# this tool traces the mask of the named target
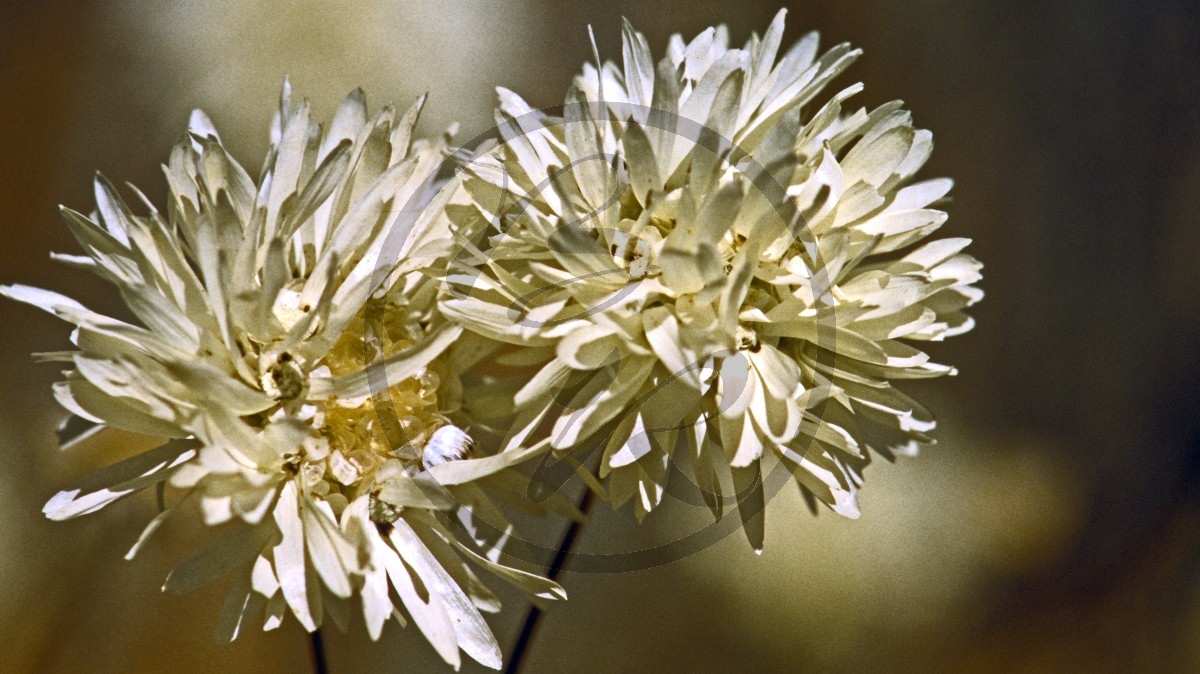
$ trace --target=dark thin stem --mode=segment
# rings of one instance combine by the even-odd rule
[[[547,572],[547,577],[553,581],[557,579],[569,557],[586,521],[586,517],[590,511],[593,500],[593,493],[590,488],[586,488],[579,504],[579,509],[585,516],[584,521],[572,521],[566,531]],[[506,674],[516,674],[520,671],[529,646],[536,636],[543,612],[537,605],[531,604],[505,670]]]
[[[323,640],[320,629],[317,629],[309,634],[310,640],[310,651],[314,674],[328,674],[328,668]]]

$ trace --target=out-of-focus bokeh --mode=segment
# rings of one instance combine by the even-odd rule
[[[971,251],[987,265],[977,330],[935,348],[934,356],[960,367],[959,377],[907,387],[939,415],[941,443],[919,457],[870,467],[859,522],[808,514],[797,494],[785,489],[768,510],[767,552],[756,557],[739,534],[676,563],[626,574],[565,575],[570,601],[550,609],[527,671],[942,671],[949,672],[1200,671],[1200,6],[1193,1],[1096,2],[816,0],[793,7],[786,41],[816,28],[827,46],[849,40],[867,52],[839,83],[865,82],[860,106],[902,98],[937,143],[924,175],[956,178],[946,235],[973,237]],[[344,94],[361,85],[373,106],[431,93],[421,129],[433,135],[457,119],[464,142],[489,128],[494,85],[515,89],[538,107],[560,103],[571,78],[591,55],[586,25],[593,25],[602,57],[619,60],[620,16],[628,16],[661,55],[668,36],[726,22],[736,43],[767,26],[780,2],[459,2],[120,2],[8,3],[0,14],[0,282],[52,287],[102,311],[121,311],[112,289],[49,262],[49,251],[76,252],[55,206],[90,210],[92,172],[164,195],[160,166],[194,106],[205,108],[238,158],[256,171],[266,144],[266,128],[284,76],[326,116]],[[133,563],[121,559],[155,506],[136,498],[74,522],[50,523],[39,512],[49,495],[96,465],[96,458],[57,451],[53,430],[62,414],[49,393],[57,366],[32,364],[28,353],[66,348],[68,326],[29,307],[0,302],[0,576],[0,672],[303,671],[308,665],[306,638],[293,620],[274,633],[249,632],[227,647],[213,640],[221,586],[177,598],[157,591],[168,570],[189,553],[196,531],[169,526]],[[417,632],[390,627],[374,646],[360,630],[326,636],[332,671],[438,671],[439,661]],[[629,549],[660,544],[708,515],[680,506],[654,513],[641,527],[601,506],[584,533],[583,550]],[[512,644],[523,609],[519,596],[506,591],[507,611],[491,623],[503,644]]]

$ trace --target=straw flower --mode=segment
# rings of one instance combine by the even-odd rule
[[[472,511],[494,507],[487,491],[504,487],[501,471],[537,451],[535,447],[486,457],[473,450],[469,422],[461,413],[460,373],[446,354],[462,330],[437,314],[436,285],[422,273],[445,247],[439,227],[448,190],[435,194],[431,180],[446,154],[445,140],[412,140],[421,101],[401,115],[389,107],[369,118],[361,91],[350,95],[324,130],[313,122],[307,101],[294,106],[286,84],[261,178],[255,182],[227,152],[209,120],[199,110],[164,168],[170,193],[164,214],[134,190],[144,215],[137,215],[102,176],[95,183],[97,213],[90,217],[65,208],[61,211],[86,255],[55,257],[114,284],[140,325],[101,315],[64,296],[25,286],[0,287],[2,294],[42,308],[73,324],[73,351],[40,356],[69,366],[54,394],[67,409],[98,424],[169,439],[161,447],[117,463],[51,498],[44,513],[56,521],[88,513],[151,485],[179,497],[152,520],[129,556],[189,497],[197,502],[207,525],[230,525],[170,574],[163,589],[185,592],[233,569],[235,581],[220,619],[219,636],[229,640],[259,615],[272,630],[289,611],[309,631],[318,629],[326,612],[344,628],[350,599],[357,594],[371,638],[378,638],[387,619],[412,620],[446,661],[458,668],[461,651],[486,666],[500,667],[500,648],[480,613],[500,607],[471,567],[484,567],[537,596],[564,597],[555,583],[497,563],[500,546],[512,527],[489,537],[473,525]],[[464,544],[453,534],[452,516],[468,526],[476,540]]]
[[[951,375],[954,368],[933,363],[917,345],[968,331],[973,323],[961,310],[979,300],[979,263],[961,252],[965,238],[921,242],[947,219],[935,206],[950,190],[950,180],[910,181],[931,153],[931,133],[917,129],[899,103],[850,113],[842,106],[862,85],[852,85],[820,104],[817,94],[860,54],[844,44],[818,56],[816,35],[808,35],[778,59],[784,17],[782,10],[763,37],[731,49],[724,28],[706,30],[689,43],[673,36],[664,59],[654,63],[644,37],[625,23],[622,65],[586,66],[567,94],[562,118],[532,109],[514,93],[501,89],[497,115],[503,142],[474,159],[464,173],[481,222],[476,249],[458,259],[441,311],[470,330],[545,355],[540,367],[515,397],[518,420],[509,441],[514,447],[544,431],[559,454],[601,454],[599,470],[616,505],[632,500],[639,518],[662,502],[669,475],[684,465],[718,518],[733,492],[749,539],[758,552],[763,544],[763,475],[780,461],[808,498],[849,517],[858,517],[856,493],[872,451],[889,458],[932,441],[933,419],[923,407],[891,386],[893,380]]]

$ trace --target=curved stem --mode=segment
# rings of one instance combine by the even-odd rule
[[[505,670],[506,674],[516,674],[520,671],[529,646],[537,634],[543,613],[537,605],[531,604]],[[587,519],[582,522],[573,520],[566,531],[547,572],[547,577],[555,582],[566,563]],[[579,504],[579,509],[585,516],[589,514],[593,500],[593,493],[590,488],[586,488]]]
[[[317,629],[309,634],[310,653],[312,661],[313,669],[314,674],[328,674],[328,668],[323,641],[320,629]]]

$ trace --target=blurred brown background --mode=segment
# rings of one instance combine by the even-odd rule
[[[528,671],[1200,671],[1200,155],[1200,5],[1194,2],[818,1],[792,7],[787,42],[817,28],[826,47],[849,40],[867,53],[838,84],[866,82],[859,106],[902,98],[938,143],[924,176],[951,175],[957,182],[945,235],[973,237],[972,252],[987,264],[977,329],[933,351],[962,370],[957,378],[907,387],[942,419],[941,444],[917,458],[869,469],[860,522],[809,516],[789,489],[769,508],[767,553],[756,558],[739,534],[680,562],[630,574],[565,576],[571,600],[551,610]],[[780,2],[661,2],[315,2],[114,2],[8,3],[0,13],[0,280],[55,288],[103,311],[118,311],[115,293],[88,277],[48,263],[48,251],[76,251],[54,208],[59,202],[88,211],[93,170],[140,186],[154,199],[165,193],[158,166],[197,105],[211,114],[232,152],[256,173],[282,77],[327,116],[347,91],[361,85],[375,106],[432,92],[422,128],[434,134],[457,118],[463,141],[488,128],[493,85],[507,85],[539,107],[559,104],[573,74],[590,55],[586,26],[593,24],[603,56],[619,60],[619,16],[629,16],[660,56],[668,36],[726,22],[737,44],[766,27]],[[150,500],[133,499],[81,520],[56,524],[41,518],[41,504],[95,460],[56,451],[53,429],[61,414],[49,393],[56,367],[31,364],[28,352],[66,348],[67,326],[29,307],[0,302],[0,669],[13,672],[304,671],[307,641],[293,620],[272,634],[251,630],[230,647],[213,642],[221,586],[174,598],[157,592],[166,573],[194,546],[195,529],[168,526],[134,563],[120,559],[154,509]],[[378,645],[358,631],[327,636],[332,671],[439,671],[440,663],[418,633],[390,625]],[[669,506],[636,528],[629,513],[600,509],[583,537],[587,551],[649,547],[707,515]],[[491,622],[503,644],[512,644],[524,606],[508,591],[506,612]]]

